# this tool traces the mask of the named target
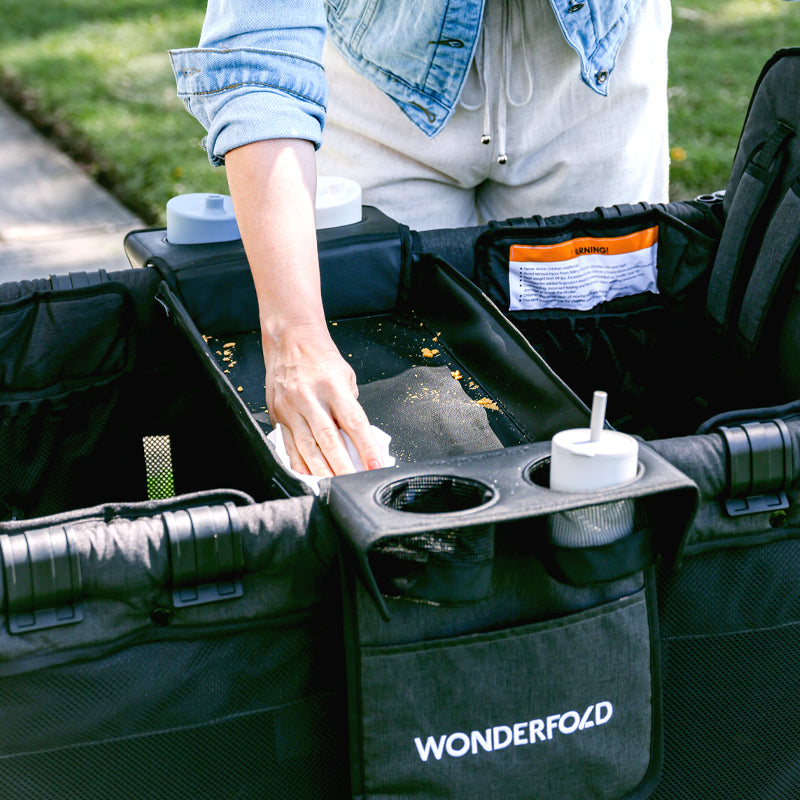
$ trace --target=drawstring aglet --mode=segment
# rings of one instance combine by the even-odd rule
[[[489,134],[485,133],[480,137],[481,144],[486,145],[490,144],[491,142],[491,137]]]
[[[497,161],[498,164],[503,165],[507,163],[508,159],[506,154],[502,154],[498,156]]]

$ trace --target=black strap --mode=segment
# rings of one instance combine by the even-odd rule
[[[752,357],[762,334],[769,310],[773,303],[783,282],[783,278],[800,245],[800,176],[797,177],[784,196],[774,214],[767,231],[745,292],[739,317],[739,339],[746,357]]]
[[[654,532],[649,528],[641,528],[622,538],[606,544],[592,547],[562,547],[551,544],[543,550],[542,560],[548,573],[555,579],[563,583],[576,586],[584,586],[616,580],[635,573],[656,562],[657,550]]]
[[[753,229],[766,200],[780,176],[784,151],[783,144],[796,132],[788,125],[779,121],[775,129],[760,149],[756,151],[742,174],[729,210],[710,277],[707,296],[707,310],[711,319],[723,330],[727,327],[727,322],[735,311],[733,307],[735,290],[742,266],[742,256],[753,235]]]

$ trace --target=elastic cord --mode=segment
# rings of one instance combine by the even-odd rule
[[[525,25],[523,0],[503,0],[499,46],[487,56],[487,34],[485,21],[477,45],[474,60],[484,112],[481,142],[488,145],[492,140],[492,105],[490,93],[494,83],[495,57],[499,57],[500,67],[497,77],[496,128],[498,151],[498,163],[507,164],[507,105],[518,107],[529,102],[532,96],[533,83]],[[521,44],[521,58],[524,71],[526,89],[518,100],[511,96],[514,72],[512,39],[515,28],[519,28]],[[471,105],[462,99],[461,106],[467,110],[477,110],[481,104]]]

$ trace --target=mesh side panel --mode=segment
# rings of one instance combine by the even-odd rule
[[[174,496],[175,489],[170,436],[165,435],[158,436],[145,436],[142,440],[145,461],[146,477],[148,499],[161,499]]]
[[[664,702],[665,768],[654,800],[787,800],[797,797],[800,784],[800,694],[797,681],[800,674],[800,598],[796,589],[800,565],[800,542],[784,542],[756,549],[728,551],[690,559],[677,575],[663,581],[661,621],[665,661]]]
[[[0,737],[0,795],[21,800],[66,800],[92,798],[144,800],[279,798],[289,800],[324,800],[346,796],[346,741],[340,669],[341,659],[329,621],[319,619],[289,628],[269,628],[201,640],[142,644],[98,660],[62,666],[0,680],[0,707],[4,708]]]
[[[143,499],[143,473],[138,475],[138,480],[127,480],[132,470],[141,469],[141,454],[132,453],[123,443],[127,441],[127,434],[120,422],[122,389],[107,387],[100,391],[88,391],[66,409],[40,409],[35,412],[20,410],[11,417],[0,414],[0,519],[32,517],[95,504],[111,497],[118,499]],[[115,480],[123,485],[112,485]]]

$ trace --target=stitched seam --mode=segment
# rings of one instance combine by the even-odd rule
[[[247,52],[261,55],[277,56],[304,61],[317,67],[321,67],[320,63],[316,60],[305,56],[291,53],[284,51],[278,51],[255,48],[195,48],[184,52],[195,53],[207,53],[226,54]],[[180,54],[179,50],[176,54]]]
[[[354,30],[350,40],[352,46],[358,46],[365,32],[371,23],[378,3],[373,0],[366,7],[357,25]]]
[[[279,91],[307,101],[324,109],[324,104],[306,95],[289,89],[281,85],[277,84],[262,82],[251,82],[247,81],[229,85],[216,89],[212,89],[203,91],[187,92],[182,96],[193,97],[207,96],[248,86],[267,88]]]

